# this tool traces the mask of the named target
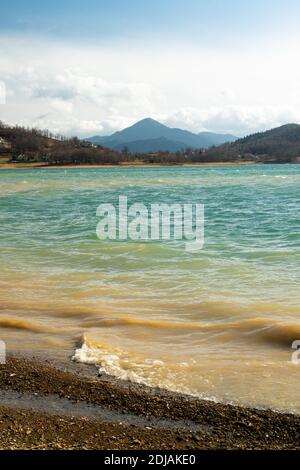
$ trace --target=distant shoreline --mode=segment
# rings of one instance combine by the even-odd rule
[[[121,168],[144,167],[186,167],[219,166],[241,166],[258,165],[254,162],[222,162],[200,163],[182,163],[184,164],[176,163],[172,164],[152,163],[131,163],[123,163],[116,165],[111,164],[95,165],[53,165],[38,163],[8,163],[0,164],[0,170],[31,169],[78,169],[101,168]]]

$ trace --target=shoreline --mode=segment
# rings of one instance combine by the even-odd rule
[[[106,165],[51,165],[39,163],[8,163],[0,164],[0,170],[31,169],[78,169],[117,168],[133,168],[156,167],[191,167],[222,166],[244,166],[255,165],[258,163],[252,162],[213,162],[209,163],[199,163],[167,164],[153,163],[149,164],[141,163],[124,163],[117,165],[108,164]]]
[[[300,416],[290,414],[217,403],[124,381],[105,375],[98,376],[96,367],[39,356],[14,354],[8,357],[6,365],[0,365],[0,449],[103,449],[107,450],[156,449],[300,449],[299,436]]]

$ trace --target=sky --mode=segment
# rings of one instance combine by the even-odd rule
[[[300,0],[150,0],[47,0],[43,2],[35,0],[12,0],[1,5],[0,28],[0,120],[8,123],[45,128],[60,134],[85,136],[110,134],[146,117],[152,117],[170,126],[184,128],[194,132],[207,131],[230,133],[241,136],[290,122],[300,122],[300,62],[299,57],[300,35]]]

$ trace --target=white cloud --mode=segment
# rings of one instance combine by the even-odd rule
[[[30,123],[35,127],[51,129],[53,133],[67,135],[78,135],[88,137],[94,135],[109,135],[118,130],[126,127],[133,123],[122,117],[115,117],[114,119],[106,120],[84,120],[72,115],[62,117],[62,114],[51,112],[46,115],[38,116]],[[21,125],[29,125],[28,121],[22,121]]]
[[[51,108],[61,113],[68,113],[68,114],[72,113],[73,109],[73,103],[62,99],[56,98],[52,99],[51,98],[50,104]]]
[[[300,122],[300,65],[298,59],[298,38],[288,38],[284,41],[260,44],[253,43],[247,50],[238,47],[234,50],[211,49],[189,44],[175,44],[127,45],[115,44],[110,46],[63,44],[27,38],[0,37],[0,78],[6,85],[7,104],[1,107],[1,119],[10,122],[49,128],[55,132],[85,136],[95,134],[108,134],[133,123],[139,119],[150,116],[173,126],[189,129],[195,132],[206,130],[231,133],[240,135],[276,126],[288,122]]]
[[[149,88],[148,84],[138,83],[109,82],[98,76],[92,76],[85,74],[77,74],[70,70],[66,70],[62,73],[56,74],[47,74],[47,77],[41,74],[35,74],[33,79],[31,75],[27,76],[22,73],[22,83],[26,82],[27,90],[33,98],[45,98],[56,99],[62,101],[68,101],[78,99],[90,101],[100,104],[108,101],[112,104],[116,101],[128,101],[138,98],[145,98],[149,92]]]
[[[6,103],[6,87],[4,82],[0,81],[0,104],[2,105]]]
[[[201,110],[190,108],[184,108],[172,115],[165,117],[164,121],[168,126],[186,128],[195,132],[204,131],[210,131],[234,134],[238,136],[279,126],[285,123],[296,122],[300,122],[300,109],[272,106],[239,106],[225,106],[221,108],[215,107]]]

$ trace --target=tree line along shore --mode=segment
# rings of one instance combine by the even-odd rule
[[[85,140],[81,140],[77,137],[68,138],[60,135],[54,135],[50,131],[18,126],[10,126],[0,122],[0,160],[2,164],[10,165],[23,164],[38,164],[51,166],[104,165],[143,164],[183,164],[235,163],[239,164],[246,163],[300,163],[300,124],[290,124],[264,132],[253,134],[233,142],[211,147],[207,149],[200,149],[186,148],[176,152],[159,151],[150,153],[130,153],[126,147],[120,151],[114,150]]]

